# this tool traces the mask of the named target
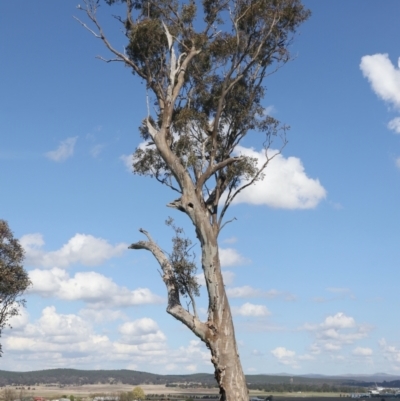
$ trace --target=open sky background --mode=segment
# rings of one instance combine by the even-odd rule
[[[274,117],[291,126],[283,156],[272,163],[263,182],[252,188],[231,208],[230,216],[238,219],[221,233],[220,247],[226,286],[231,301],[242,362],[246,373],[341,374],[400,373],[399,274],[400,246],[400,72],[397,61],[400,55],[400,1],[354,0],[338,1],[304,0],[314,14],[300,29],[291,50],[295,59],[265,81],[268,89],[264,104]],[[170,215],[192,235],[192,229],[179,213],[164,206],[177,196],[151,179],[134,176],[129,170],[130,155],[139,143],[138,127],[146,111],[144,85],[120,64],[107,64],[95,59],[96,55],[110,56],[100,43],[74,20],[78,0],[0,1],[0,218],[7,220],[26,250],[26,266],[34,283],[26,297],[28,306],[1,338],[4,352],[0,365],[3,370],[31,370],[62,367],[89,369],[132,369],[160,373],[212,372],[208,350],[184,326],[165,313],[166,292],[151,254],[127,250],[128,245],[141,239],[139,227],[147,229],[165,250],[169,250],[171,233],[163,222]],[[99,16],[111,40],[122,52],[124,42],[116,22],[108,14],[113,10],[103,5]],[[244,151],[261,152],[262,138],[254,132],[243,142]],[[207,306],[205,293],[200,304],[204,318]]]

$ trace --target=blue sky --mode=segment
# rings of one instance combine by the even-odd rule
[[[352,0],[347,2],[306,0],[313,15],[300,29],[291,50],[295,59],[268,78],[265,105],[276,118],[291,126],[284,154],[270,166],[263,183],[251,188],[230,211],[229,216],[238,218],[221,232],[221,256],[227,291],[230,296],[242,362],[246,373],[310,373],[337,374],[400,373],[400,331],[397,316],[400,300],[398,288],[400,176],[400,140],[399,1]],[[0,156],[1,176],[0,218],[5,218],[26,249],[26,266],[34,283],[27,296],[27,307],[13,323],[14,328],[3,332],[2,370],[29,370],[62,367],[89,369],[133,369],[161,373],[212,372],[208,351],[186,328],[165,313],[165,289],[150,253],[126,250],[129,244],[141,239],[138,229],[144,227],[168,251],[171,231],[163,223],[170,215],[192,235],[191,226],[176,212],[164,206],[177,196],[153,181],[129,173],[129,156],[140,142],[137,128],[146,112],[145,86],[122,65],[108,64],[95,59],[96,55],[108,56],[106,49],[73,19],[78,1],[25,1],[0,3]],[[123,50],[123,39],[104,5],[100,16],[114,45]],[[243,152],[261,152],[261,140],[254,132],[243,143]],[[207,306],[204,293],[200,305],[204,311]]]

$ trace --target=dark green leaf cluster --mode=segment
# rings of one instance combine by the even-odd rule
[[[25,299],[19,298],[31,283],[29,277],[22,264],[24,257],[24,251],[18,240],[13,237],[13,234],[6,221],[0,219],[0,336],[2,330],[5,326],[11,317],[19,314],[19,308],[25,304]],[[1,355],[1,344],[0,346],[0,357]]]
[[[179,290],[179,292],[182,296],[189,297],[192,303],[194,302],[194,296],[199,296],[199,292],[200,286],[195,275],[197,268],[195,261],[195,255],[192,250],[192,241],[186,237],[182,228],[176,226],[173,219],[170,216],[166,222],[166,224],[172,228],[175,234],[172,240],[172,251],[169,256],[169,261],[173,270],[175,283]]]

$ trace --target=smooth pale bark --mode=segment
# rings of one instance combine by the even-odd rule
[[[221,271],[217,243],[214,233],[207,230],[207,219],[202,219],[202,223],[196,231],[201,234],[202,252],[202,262],[209,299],[208,318],[206,322],[202,322],[195,316],[182,307],[179,296],[179,291],[173,279],[173,269],[166,255],[145,230],[139,230],[147,237],[147,241],[141,241],[131,245],[130,249],[144,249],[152,252],[160,265],[163,272],[163,278],[168,294],[168,301],[167,312],[183,323],[197,336],[204,342],[211,352],[211,360],[215,369],[215,376],[220,389],[220,400],[235,401],[248,401],[248,390],[239,357],[230,307],[226,294]]]

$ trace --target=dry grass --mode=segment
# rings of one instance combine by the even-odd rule
[[[48,399],[55,399],[60,398],[64,395],[68,396],[73,395],[74,397],[87,398],[95,394],[102,394],[113,395],[122,392],[132,391],[135,386],[131,385],[118,384],[114,385],[106,384],[96,384],[94,385],[70,386],[60,387],[56,385],[52,386],[32,386],[29,391],[26,385],[24,392],[24,396],[44,397]],[[145,394],[176,394],[180,393],[191,394],[196,394],[200,393],[205,394],[215,394],[219,391],[216,389],[211,389],[197,388],[183,389],[176,387],[167,387],[164,385],[150,385],[144,384],[139,386],[144,390]],[[15,387],[7,386],[6,388],[14,389],[17,392],[19,392],[20,386],[17,391]]]
[[[56,399],[60,398],[64,395],[68,396],[72,395],[77,398],[85,399],[89,399],[96,394],[100,394],[115,395],[121,392],[131,391],[135,386],[131,385],[118,384],[114,385],[106,384],[96,384],[94,385],[70,386],[59,387],[55,385],[53,386],[32,386],[29,391],[26,386],[24,391],[23,389],[24,396],[40,396],[49,399]],[[164,385],[150,385],[144,384],[139,386],[144,390],[145,394],[218,394],[218,389],[193,388],[183,389],[176,387],[167,387]],[[304,392],[300,393],[272,393],[275,397],[306,398],[313,398],[338,397],[339,393],[309,393]],[[263,392],[257,391],[250,391],[250,396],[265,396],[270,395]],[[15,387],[8,386],[5,388],[10,388],[15,390],[19,395],[20,386],[17,391]]]

